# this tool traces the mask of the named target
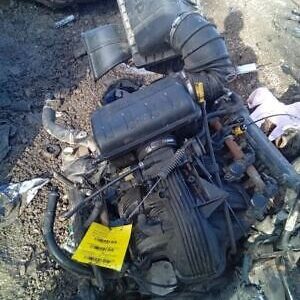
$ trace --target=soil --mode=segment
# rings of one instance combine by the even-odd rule
[[[62,114],[60,120],[63,124],[90,131],[89,116],[96,107],[106,88],[111,82],[125,75],[130,77],[135,75],[129,74],[121,67],[116,68],[99,81],[95,83],[89,71],[87,57],[80,55],[82,48],[80,33],[100,25],[120,21],[115,1],[102,1],[92,4],[75,6],[57,11],[52,11],[45,7],[30,1],[0,0],[0,9],[0,95],[1,101],[17,103],[22,107],[18,111],[7,108],[0,107],[0,124],[10,124],[15,132],[10,138],[10,152],[0,163],[0,183],[22,181],[37,177],[51,177],[51,170],[58,170],[61,162],[59,158],[42,155],[46,144],[60,144],[48,135],[41,127],[41,110],[46,99],[53,98],[62,103],[59,109]],[[244,75],[231,85],[245,98],[258,86],[266,85],[279,97],[288,101],[297,91],[296,82],[292,76],[283,72],[282,65],[286,64],[293,70],[300,68],[299,38],[293,37],[292,30],[297,24],[285,19],[292,9],[300,9],[293,0],[250,0],[203,1],[204,13],[215,22],[224,34],[234,62],[240,64],[256,62],[260,66],[259,73]],[[8,228],[0,230],[0,299],[69,299],[76,291],[76,279],[62,270],[49,257],[42,238],[41,225],[48,187],[42,189],[14,224]],[[56,29],[53,23],[71,14],[75,14],[75,21],[62,28]],[[56,233],[61,243],[66,236],[67,224],[59,220],[56,225]],[[59,212],[66,210],[68,203],[64,198],[59,205]],[[30,104],[30,111],[22,111],[23,102]]]
[[[210,1],[203,1],[203,8],[205,15],[215,23],[224,36],[232,57],[234,63],[237,65],[252,63],[256,63],[259,69],[258,73],[251,74],[240,76],[232,86],[236,90],[245,98],[256,88],[260,86],[266,86],[279,98],[287,102],[292,102],[295,95],[299,95],[299,85],[296,80],[300,80],[300,54],[299,50],[300,42],[300,38],[295,36],[295,30],[299,29],[299,23],[288,19],[293,17],[292,11],[300,11],[300,2],[297,0],[267,0],[263,1],[255,0],[214,0]]]

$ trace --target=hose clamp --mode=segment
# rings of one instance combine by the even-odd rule
[[[156,140],[153,141],[141,149],[138,154],[139,160],[142,160],[148,155],[159,149],[166,147],[176,147],[177,145],[177,143],[174,137],[170,136],[171,137],[167,137]]]
[[[180,23],[186,18],[191,15],[197,14],[195,15],[201,15],[197,12],[193,11],[191,12],[185,12],[179,15],[174,21],[171,26],[171,29],[169,35],[170,41],[171,46],[176,31]]]

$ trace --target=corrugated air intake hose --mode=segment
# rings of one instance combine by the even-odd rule
[[[223,38],[217,30],[215,26],[209,22],[197,12],[188,12],[181,14],[174,22],[170,34],[170,46],[179,54],[180,54],[184,63],[184,69],[192,82],[203,82],[207,101],[210,102],[221,96],[224,92],[223,86],[235,77],[235,70],[230,60],[228,51]]]

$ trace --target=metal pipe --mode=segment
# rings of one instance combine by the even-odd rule
[[[298,193],[300,192],[300,176],[293,167],[288,161],[273,144],[269,141],[267,137],[256,124],[255,125],[249,115],[248,111],[245,109],[240,113],[244,118],[247,129],[246,133],[248,141],[251,146],[255,151],[260,160],[266,165],[271,172],[274,177],[280,182],[285,184],[289,187],[294,190]]]
[[[85,131],[81,131],[77,129],[73,129],[67,128],[56,123],[56,111],[51,108],[47,102],[43,108],[42,117],[42,121],[44,129],[52,136],[61,141],[73,145],[80,145],[84,146],[88,148],[94,153],[97,149],[96,145],[92,138],[88,136],[88,135]]]

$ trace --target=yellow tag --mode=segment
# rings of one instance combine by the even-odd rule
[[[131,234],[132,226],[131,224],[118,227],[113,227],[109,228],[103,225],[96,223],[92,223],[78,247],[72,257],[75,260],[84,263],[94,265],[111,269],[118,271],[122,269],[124,259],[128,246]]]

